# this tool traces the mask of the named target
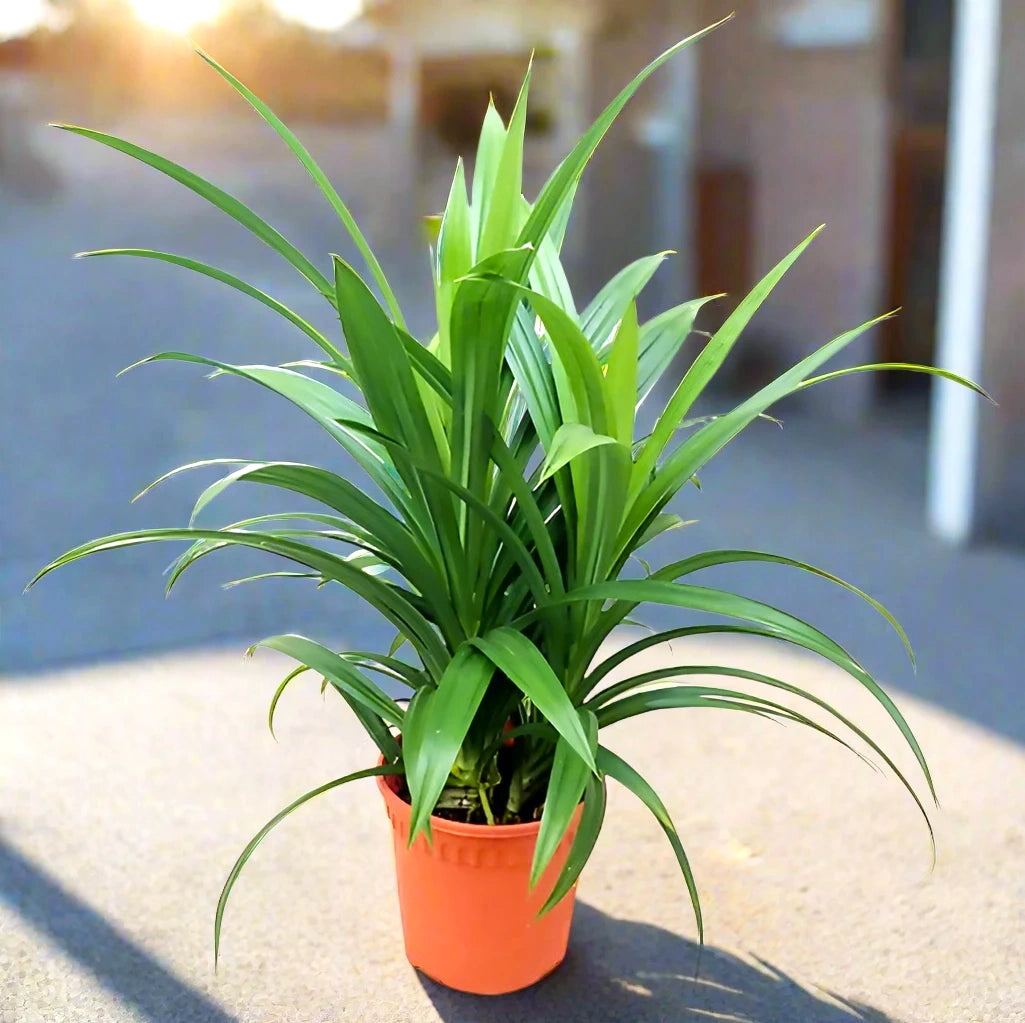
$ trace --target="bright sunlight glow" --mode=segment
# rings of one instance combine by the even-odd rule
[[[313,30],[333,31],[341,28],[361,14],[365,0],[271,0],[271,5],[281,17],[301,24]]]
[[[172,32],[185,32],[199,24],[216,19],[225,5],[221,0],[130,0],[133,11],[140,20],[150,26]]]
[[[25,34],[46,23],[52,19],[53,10],[42,0],[22,0],[11,5],[0,3],[0,40]]]
[[[175,33],[185,33],[198,25],[213,21],[231,6],[232,0],[129,0],[131,8],[139,20],[152,27]],[[361,14],[366,0],[270,0],[270,5],[280,17],[315,30],[333,31],[341,28]],[[0,0],[0,39],[21,35],[53,20],[53,8],[42,0]]]
[[[132,8],[140,20],[154,27],[174,32],[185,32],[199,24],[215,20],[220,13],[230,6],[230,0],[130,0]],[[339,29],[359,15],[364,5],[363,0],[270,0],[270,6],[284,19],[296,22],[314,30],[330,31]]]

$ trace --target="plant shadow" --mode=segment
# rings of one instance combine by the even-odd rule
[[[655,926],[613,918],[588,905],[577,903],[568,956],[556,972],[532,988],[509,995],[487,998],[454,992],[419,974],[420,981],[444,1023],[517,1023],[560,1023],[618,1021],[643,1023],[706,1023],[710,1020],[749,1023],[899,1023],[896,1019],[868,1006],[825,992],[816,995],[777,969],[753,956],[753,963],[707,945],[701,952],[699,973],[695,976],[699,956],[696,943]]]

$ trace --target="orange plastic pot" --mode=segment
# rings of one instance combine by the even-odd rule
[[[579,820],[579,810],[544,876],[532,892],[529,888],[530,869],[540,823],[499,826],[465,824],[431,817],[432,843],[422,834],[409,847],[410,805],[397,795],[398,779],[394,775],[377,778],[392,826],[398,893],[406,953],[409,962],[433,980],[466,993],[498,995],[529,987],[553,971],[566,955],[576,887],[544,917],[536,916],[565,861]]]

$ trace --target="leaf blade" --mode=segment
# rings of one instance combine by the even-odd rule
[[[53,124],[58,128],[100,143],[131,157],[170,177],[209,202],[245,227],[285,259],[320,292],[333,305],[333,290],[327,278],[309,259],[280,233],[235,197],[178,164],[144,148],[109,134],[70,124]]]

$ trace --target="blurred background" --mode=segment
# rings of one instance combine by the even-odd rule
[[[532,195],[581,130],[637,69],[674,41],[730,12],[717,0],[0,0],[0,672],[19,685],[44,669],[167,649],[249,642],[267,633],[295,630],[344,643],[391,639],[352,604],[284,580],[221,591],[218,584],[255,567],[239,556],[199,564],[165,602],[160,574],[175,552],[144,548],[77,564],[22,596],[23,585],[42,564],[75,543],[120,529],[184,523],[204,476],[177,478],[134,506],[128,498],[170,467],[207,456],[331,461],[337,455],[304,418],[253,387],[174,364],[145,367],[118,381],[115,372],[156,350],[194,351],[227,361],[279,363],[311,355],[307,342],[262,307],[208,279],[151,261],[70,260],[77,250],[118,246],[161,248],[223,266],[330,330],[330,311],[291,269],[203,200],[120,154],[44,126],[47,121],[81,122],[154,148],[239,196],[318,261],[351,248],[330,209],[282,144],[188,46],[187,35],[217,57],[286,119],[323,165],[373,242],[417,332],[431,332],[430,277],[421,217],[441,209],[457,154],[470,156],[489,92],[507,113],[532,50],[535,54],[526,187]],[[699,525],[667,540],[667,547],[759,547],[807,559],[870,590],[904,622],[921,657],[916,677],[870,609],[814,580],[733,565],[719,579],[813,619],[894,683],[1014,738],[1025,741],[1021,675],[1025,643],[1025,343],[1025,8],[1005,2],[1001,32],[972,32],[967,0],[744,0],[734,21],[672,62],[644,88],[599,152],[582,185],[567,245],[567,265],[581,305],[622,265],[647,252],[676,249],[644,296],[643,314],[691,296],[727,292],[700,326],[712,330],[755,280],[822,221],[828,228],[759,314],[727,365],[707,411],[719,411],[837,333],[898,305],[903,315],[867,337],[849,359],[939,363],[975,375],[996,395],[998,409],[912,374],[862,375],[812,389],[780,411],[785,429],[756,422],[678,503]],[[250,490],[225,499],[220,521],[265,509]],[[695,334],[684,349],[681,371],[703,339]]]

